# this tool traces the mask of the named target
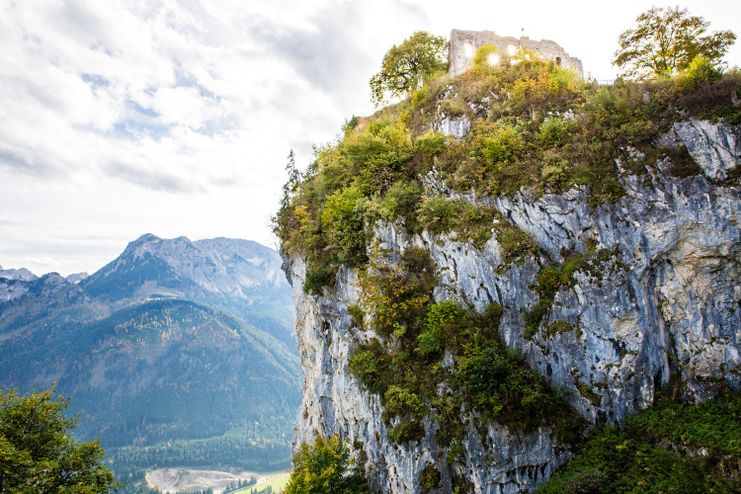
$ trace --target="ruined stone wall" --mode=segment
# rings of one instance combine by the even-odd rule
[[[549,40],[532,40],[525,36],[518,38],[507,36],[500,36],[491,31],[469,31],[453,30],[450,35],[449,52],[449,75],[454,76],[466,71],[471,64],[473,56],[478,48],[485,44],[491,44],[496,45],[502,55],[512,54],[521,47],[533,51],[545,59],[557,61],[562,66],[575,72],[578,76],[583,78],[583,70],[581,60],[571,56],[558,44]]]

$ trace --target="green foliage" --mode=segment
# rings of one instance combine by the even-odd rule
[[[417,340],[417,347],[422,355],[426,357],[433,357],[439,355],[443,350],[443,345],[441,340],[441,336],[439,331],[427,329],[418,335]]]
[[[626,423],[629,428],[640,429],[642,436],[656,443],[666,439],[681,449],[689,451],[704,447],[719,455],[727,455],[733,458],[741,458],[741,428],[737,427],[741,420],[741,395],[729,391],[725,396],[718,399],[691,406],[674,403],[660,403],[659,406],[627,419]]]
[[[7,393],[0,391],[0,492],[13,494],[38,493],[87,494],[106,494],[117,485],[110,470],[103,463],[104,452],[97,441],[81,442],[72,438],[71,433],[78,421],[63,416],[70,403],[55,395],[53,390],[21,396],[12,391]]]
[[[458,218],[459,206],[460,203],[441,196],[433,196],[431,197],[424,197],[419,209],[418,214],[419,220],[425,229],[436,235],[449,232],[453,229]]]
[[[316,436],[313,445],[302,444],[293,458],[294,467],[287,485],[284,490],[284,494],[325,494],[329,493],[346,494],[362,494],[368,492],[367,482],[360,472],[353,467],[348,450],[337,435],[328,438]]]
[[[364,321],[365,313],[362,308],[356,305],[349,305],[347,310],[351,317],[354,325],[362,329],[364,328]]]
[[[391,423],[394,419],[398,422],[393,426],[389,432],[390,437],[395,441],[400,443],[418,439],[422,437],[424,430],[421,421],[424,417],[427,411],[427,407],[418,395],[401,386],[390,385],[383,396],[384,407],[383,418],[387,423]]]
[[[485,128],[481,128],[474,145],[473,152],[478,155],[484,164],[495,169],[502,169],[508,165],[515,164],[524,153],[526,146],[524,139],[517,129],[511,125],[496,126],[492,129]]]
[[[385,350],[378,340],[374,340],[369,344],[361,347],[355,350],[350,356],[348,366],[350,372],[361,380],[373,392],[379,394],[385,393],[387,386],[387,377],[385,374],[385,368],[388,364]]]
[[[387,96],[404,96],[409,94],[438,73],[445,70],[446,66],[445,58],[447,42],[444,38],[432,35],[426,32],[418,31],[405,40],[398,46],[394,45],[385,55],[382,62],[381,70],[371,78],[370,85],[373,101],[379,104],[385,100]]]
[[[371,265],[365,278],[361,282],[365,296],[364,302],[373,314],[373,328],[388,338],[400,326],[411,329],[418,328],[425,308],[431,299],[432,291],[436,283],[435,267],[425,249],[407,248],[396,265],[376,261]]]
[[[523,311],[523,318],[525,322],[524,336],[529,339],[536,334],[543,320],[547,319],[554,299],[558,291],[565,287],[573,286],[573,276],[575,272],[585,270],[593,274],[599,273],[607,261],[613,256],[614,252],[603,249],[598,251],[588,252],[584,254],[574,254],[564,259],[563,265],[551,265],[542,267],[538,273],[536,283],[531,288],[539,295],[539,300],[528,310]],[[565,321],[555,321],[546,328],[547,335],[551,336],[574,329],[572,325]]]
[[[444,300],[444,301],[432,304],[427,312],[426,321],[426,330],[442,334],[443,332],[450,333],[449,328],[467,321],[470,317],[469,313],[454,300]]]
[[[521,264],[528,256],[533,255],[537,252],[537,247],[534,241],[527,233],[508,222],[499,214],[499,219],[495,225],[496,239],[500,246],[502,259],[501,269],[507,268],[514,263]]]
[[[416,215],[420,226],[433,234],[438,235],[455,231],[454,240],[471,242],[474,246],[480,249],[492,237],[492,230],[495,226],[494,221],[494,212],[491,208],[481,207],[462,200],[454,200],[440,196],[428,196],[423,198]]]
[[[739,492],[741,481],[738,474],[741,440],[738,424],[741,417],[741,399],[737,393],[731,393],[722,398],[695,405],[679,404],[664,404],[626,419],[623,430],[608,427],[595,431],[590,439],[579,448],[571,461],[538,490],[537,494],[605,493],[643,493],[647,494],[703,492],[712,493],[729,493]]]
[[[436,434],[437,441],[443,445],[452,445],[462,434],[461,410],[467,408],[477,412],[484,422],[493,421],[506,424],[517,430],[529,430],[542,425],[554,425],[562,438],[573,438],[580,428],[580,421],[565,402],[549,389],[538,374],[529,369],[521,358],[502,347],[497,330],[502,314],[502,305],[492,304],[481,314],[472,313],[451,299],[432,304],[430,284],[425,303],[414,306],[410,312],[395,312],[404,328],[403,333],[395,333],[386,320],[389,316],[387,309],[373,301],[374,328],[400,342],[385,345],[376,340],[355,350],[350,359],[350,371],[372,391],[384,397],[384,418],[390,427],[389,436],[397,442],[416,440],[425,433],[420,420],[431,410],[441,425]],[[399,287],[392,270],[365,280],[364,291],[372,296],[382,287]],[[441,359],[444,351],[449,351],[456,361],[454,373],[444,368]],[[438,395],[439,384],[446,384],[453,392],[449,395]],[[378,308],[383,316],[383,325],[379,327]],[[415,345],[414,354],[405,349]]]
[[[573,124],[568,120],[560,118],[549,118],[542,123],[539,127],[536,136],[537,140],[545,147],[563,147],[568,141],[569,133],[573,131]]]
[[[366,199],[357,185],[354,184],[343,189],[338,190],[328,196],[321,216],[322,224],[322,229],[336,258],[337,262],[353,267],[364,263],[367,259],[365,251],[366,241],[363,214]]]
[[[433,131],[431,130],[417,138],[414,143],[416,151],[422,153],[424,157],[433,157],[440,154],[445,148],[447,144],[447,136],[439,132]]]
[[[349,165],[351,170],[356,170],[359,174],[357,181],[361,191],[366,195],[370,195],[376,192],[384,192],[396,181],[405,177],[408,172],[405,167],[413,155],[413,145],[410,131],[401,119],[394,121],[382,118],[370,122],[364,130],[349,135],[342,141],[339,151]],[[338,160],[338,164],[342,164],[344,160]]]
[[[688,10],[679,8],[659,8],[653,7],[636,17],[636,28],[624,31],[620,36],[619,45],[613,63],[624,70],[625,75],[631,77],[651,76],[656,77],[669,77],[687,68],[698,55],[704,57],[711,65],[717,65],[737,37],[730,31],[721,31],[711,34],[705,34],[709,25],[702,17],[689,15]]]
[[[680,90],[684,91],[696,89],[702,85],[710,83],[721,79],[722,75],[722,71],[715,66],[711,60],[706,57],[701,55],[696,55],[686,68],[680,71],[676,79],[677,86]]]
[[[421,201],[422,193],[422,187],[420,183],[415,181],[411,181],[401,180],[393,184],[382,198],[371,205],[367,214],[372,217],[375,216],[389,222],[393,222],[403,217],[405,227],[411,232],[418,232],[420,229],[416,209]]]
[[[403,225],[409,233],[450,233],[453,240],[468,241],[480,249],[496,230],[504,259],[502,269],[538,251],[527,234],[498,219],[495,210],[434,195],[422,185],[431,172],[452,190],[481,196],[512,195],[524,189],[534,196],[545,193],[563,193],[577,186],[587,190],[591,206],[623,198],[620,173],[641,175],[656,160],[671,152],[656,148],[658,136],[678,120],[693,116],[741,123],[741,109],[731,103],[741,96],[741,79],[736,72],[720,76],[710,56],[689,59],[676,80],[657,79],[646,82],[619,80],[610,86],[583,82],[570,71],[525,51],[496,64],[483,63],[454,78],[431,77],[413,87],[410,100],[382,109],[370,117],[354,119],[337,142],[316,149],[316,158],[303,178],[289,180],[287,198],[274,222],[285,254],[304,256],[307,264],[306,291],[316,294],[332,284],[341,263],[363,268],[373,225],[380,220]],[[439,115],[466,116],[472,124],[467,137],[452,139],[432,130]],[[680,175],[696,173],[689,158],[673,169]]]
[[[483,66],[487,66],[492,65],[491,62],[496,60],[499,54],[499,50],[495,45],[491,44],[485,44],[478,48],[472,60],[473,67],[478,68]]]
[[[528,368],[518,355],[492,345],[479,347],[460,359],[460,369],[456,377],[462,390],[469,397],[475,408],[485,417],[496,422],[506,424],[517,430],[531,431],[538,427],[555,424],[562,427],[562,435],[573,435],[578,424],[567,404],[550,390],[539,375]]]
[[[423,494],[426,494],[433,490],[440,488],[441,476],[434,464],[427,464],[423,470],[420,476],[420,486]]]

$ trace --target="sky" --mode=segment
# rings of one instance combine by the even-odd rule
[[[194,240],[220,236],[251,239],[276,248],[268,221],[277,209],[287,154],[294,149],[300,168],[311,162],[312,146],[333,141],[346,118],[372,113],[368,83],[387,49],[420,29],[447,36],[451,29],[492,30],[502,35],[526,35],[533,39],[552,39],[583,61],[585,73],[599,80],[612,80],[617,70],[610,63],[619,36],[651,2],[544,1],[312,0],[15,1],[0,0],[0,264],[5,268],[27,267],[36,273],[95,271],[116,257],[128,243],[146,232],[167,238],[184,235]],[[709,21],[713,30],[738,28],[741,23],[741,2],[706,0],[679,3]],[[737,43],[725,58],[730,65],[741,65],[741,43]],[[654,2],[656,6],[674,6],[677,2]]]

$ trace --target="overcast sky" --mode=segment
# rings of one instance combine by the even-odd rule
[[[268,220],[277,207],[286,155],[293,148],[302,167],[311,159],[311,146],[333,140],[346,117],[372,112],[367,83],[388,48],[419,29],[447,36],[451,29],[493,30],[503,35],[521,35],[555,40],[584,62],[585,72],[602,81],[616,75],[610,61],[618,37],[649,4],[639,1],[622,2],[410,0],[331,1],[282,0],[101,1],[0,1],[0,265],[6,268],[26,266],[36,273],[94,271],[118,255],[128,242],[148,231],[162,237],[187,236],[192,239],[222,236],[252,239],[275,247]],[[741,2],[703,0],[681,2],[694,14],[704,16],[714,29],[737,29],[741,23]],[[741,49],[738,42],[726,59],[733,65],[741,65]],[[657,5],[672,5],[676,2],[653,2]]]

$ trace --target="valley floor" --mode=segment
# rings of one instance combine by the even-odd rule
[[[178,492],[183,492],[212,489],[215,494],[221,494],[226,486],[230,483],[249,479],[254,475],[258,481],[256,485],[252,485],[236,492],[247,494],[253,489],[262,490],[271,485],[274,492],[278,492],[286,485],[289,475],[289,471],[282,471],[265,473],[245,472],[236,473],[216,470],[181,468],[163,468],[149,471],[145,476],[148,487],[156,489],[165,494],[174,494]]]

